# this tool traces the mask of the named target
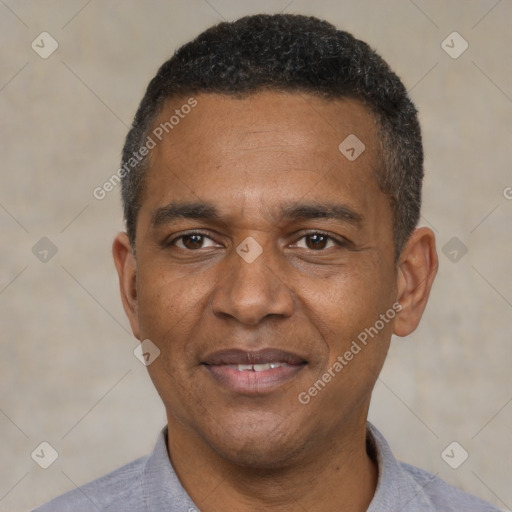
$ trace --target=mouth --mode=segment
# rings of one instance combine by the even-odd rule
[[[247,351],[236,349],[231,349],[213,353],[205,358],[201,364],[213,379],[224,388],[237,393],[255,395],[269,392],[296,377],[306,365],[307,361],[300,356],[289,352],[275,349],[265,349],[257,351]]]

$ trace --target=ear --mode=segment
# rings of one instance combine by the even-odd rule
[[[424,227],[415,230],[401,253],[398,264],[398,300],[402,306],[402,310],[397,315],[394,327],[394,334],[398,336],[406,336],[411,333],[417,328],[427,303],[430,292],[438,267],[438,259],[435,244],[435,236],[431,229]]]
[[[132,251],[132,248],[127,234],[123,232],[117,235],[113,242],[112,251],[115,265],[117,270],[119,281],[122,302],[126,314],[129,320],[134,336],[139,340],[138,303],[136,280],[136,274],[137,270],[136,259]]]

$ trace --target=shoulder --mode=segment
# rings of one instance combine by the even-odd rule
[[[399,510],[406,512],[501,512],[498,508],[449,484],[435,475],[424,470],[399,461],[394,457],[390,448],[384,437],[374,426],[368,423],[367,447],[377,461],[379,473],[376,492],[367,512],[393,512]]]
[[[64,494],[34,510],[34,512],[82,512],[86,510],[100,510],[104,512],[119,512],[129,510],[143,510],[144,493],[143,488],[143,472],[149,456],[144,456],[125,465],[100,478]]]
[[[406,475],[418,486],[418,490],[432,506],[432,510],[447,512],[458,512],[462,510],[466,512],[500,512],[500,509],[468,493],[449,484],[440,478],[426,471],[411,465],[404,463],[400,463],[405,475]]]
[[[165,510],[172,506],[174,510],[195,510],[194,503],[183,488],[173,468],[169,458],[167,447],[167,427],[160,432],[152,453],[136,460],[96,480],[69,492],[38,508],[33,512],[84,512],[88,511],[115,512]]]

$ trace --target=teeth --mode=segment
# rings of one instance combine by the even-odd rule
[[[276,368],[281,366],[285,366],[285,363],[274,362],[270,363],[258,364],[251,365],[241,364],[234,366],[239,371],[251,371],[258,372]]]
[[[269,363],[265,364],[257,364],[253,365],[253,370],[257,372],[267,370],[271,367]]]

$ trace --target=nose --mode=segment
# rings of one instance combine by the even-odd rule
[[[293,295],[286,282],[286,278],[279,266],[276,257],[272,255],[270,249],[264,249],[262,253],[255,259],[244,257],[243,252],[233,252],[224,262],[224,268],[218,270],[226,274],[220,278],[214,291],[211,304],[213,313],[218,316],[233,318],[242,324],[255,326],[265,318],[270,316],[291,317],[294,307]]]

